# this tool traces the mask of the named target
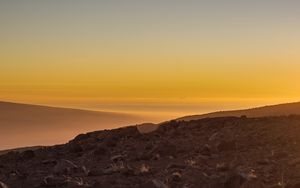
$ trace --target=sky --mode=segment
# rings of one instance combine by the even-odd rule
[[[247,107],[299,100],[300,86],[297,82],[300,78],[300,2],[295,0],[253,0],[249,1],[239,0],[184,0],[103,0],[99,1],[93,0],[47,0],[43,1],[33,0],[0,0],[0,100],[8,101],[113,111],[165,112],[180,115],[184,113],[198,113],[216,110]]]

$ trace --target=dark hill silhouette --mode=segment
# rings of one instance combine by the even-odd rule
[[[32,146],[30,147],[25,147],[10,149],[6,150],[2,150],[0,151],[0,155],[7,154],[5,153],[14,152],[12,151],[17,152],[22,152],[28,150],[36,150],[45,146]]]
[[[0,156],[0,187],[19,188],[133,188],[179,188],[183,187],[196,188],[298,188],[300,184],[299,174],[300,170],[300,116],[283,116],[279,117],[267,117],[257,118],[235,117],[211,118],[189,121],[172,121],[164,123],[155,131],[142,135],[135,126],[103,131],[98,131],[80,135],[66,144],[19,152],[10,152]]]
[[[104,112],[81,110],[76,109],[52,107],[35,105],[22,104],[6,102],[0,102],[0,136],[1,140],[0,145],[0,149],[5,149],[19,147],[38,145],[51,145],[59,143],[63,143],[78,134],[95,130],[110,129],[131,124],[142,123],[145,119],[138,116],[127,114],[108,112]]]
[[[267,106],[249,109],[242,110],[222,111],[210,113],[199,115],[194,115],[182,117],[177,119],[178,120],[183,120],[187,121],[200,119],[204,118],[223,117],[233,116],[236,117],[244,116],[251,117],[256,117],[277,116],[298,115],[300,115],[300,102],[296,102],[294,103],[290,103],[274,105]]]

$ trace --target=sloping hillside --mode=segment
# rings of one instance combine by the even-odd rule
[[[33,146],[31,147],[25,147],[10,149],[6,150],[2,150],[0,151],[0,155],[1,155],[11,152],[22,152],[28,150],[36,150],[45,146]]]
[[[109,129],[132,124],[141,123],[145,120],[142,117],[126,114],[107,112],[102,112],[82,110],[32,105],[4,102],[0,102],[0,136],[1,140],[0,145],[0,149],[4,149],[27,146],[38,145],[46,145],[66,142],[77,134],[94,130]]]
[[[162,124],[159,129],[148,134],[140,134],[135,126],[106,131],[99,131],[79,135],[68,143],[63,145],[43,148],[21,152],[11,152],[0,156],[0,182],[11,188],[105,188],[180,188],[184,187],[193,188],[298,188],[300,184],[299,176],[300,168],[300,116],[291,116],[287,117],[241,118],[234,117],[202,119],[197,121],[183,122],[172,121]]]
[[[200,119],[204,118],[221,117],[226,117],[231,116],[238,117],[243,116],[252,117],[256,117],[277,116],[296,115],[300,115],[300,102],[295,102],[297,103],[289,103],[276,105],[260,107],[256,108],[242,110],[222,111],[199,115],[194,115],[183,117],[176,120],[183,120],[187,121]]]

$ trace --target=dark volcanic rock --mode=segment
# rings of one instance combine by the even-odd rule
[[[246,182],[240,187],[243,188],[265,188],[264,184],[258,180],[251,180]]]
[[[31,150],[26,150],[28,151],[24,151],[21,155],[21,158],[24,160],[29,160],[35,157],[35,152]]]
[[[42,184],[43,185],[47,187],[59,187],[67,185],[67,182],[65,177],[59,177],[51,175],[52,176],[48,176],[43,179]]]
[[[137,188],[141,187],[148,188],[260,188],[298,188],[300,184],[300,116],[290,116],[288,117],[241,118],[229,117],[204,119],[186,122],[182,121],[174,121],[163,123],[156,131],[145,134],[140,134],[135,127],[128,127],[106,131],[98,131],[80,135],[66,144],[41,148],[33,151],[11,152],[0,156],[0,188],[73,188],[77,187],[104,188]]]
[[[0,180],[0,188],[8,188],[8,186],[2,182]]]
[[[246,180],[247,179],[239,174],[233,174],[233,175],[229,177],[226,181],[224,185],[225,188],[240,188],[245,182]]]

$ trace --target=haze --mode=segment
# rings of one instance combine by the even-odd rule
[[[146,120],[158,122],[182,116],[232,109],[247,108],[270,104],[299,101],[300,85],[296,83],[300,78],[299,52],[300,48],[300,14],[298,1],[257,0],[249,1],[210,1],[186,1],[172,0],[160,1],[156,0],[100,1],[87,0],[43,1],[0,0],[0,100],[6,101],[114,112],[119,112],[154,117]]]
[[[1,67],[0,71],[1,99],[15,100],[36,103],[69,99],[97,99],[103,101],[110,99],[109,103],[118,104],[118,99],[137,101],[149,99],[156,101],[164,101],[171,98],[175,100],[201,98],[298,98],[300,86],[291,80],[300,80],[299,51],[300,47],[299,26],[299,3],[295,1],[187,1],[83,1],[19,1],[0,1],[0,21],[1,25],[0,36],[0,57]]]

